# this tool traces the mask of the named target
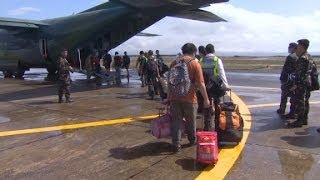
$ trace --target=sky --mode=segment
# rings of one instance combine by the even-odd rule
[[[214,4],[204,9],[213,13],[227,20],[229,22],[210,23],[167,17],[143,31],[162,35],[158,37],[133,37],[112,51],[121,51],[125,50],[132,54],[136,54],[139,50],[158,49],[164,54],[174,54],[179,52],[182,45],[187,42],[194,42],[197,46],[211,43],[215,45],[217,53],[230,53],[234,55],[241,54],[259,54],[263,53],[286,54],[288,43],[303,38],[307,38],[311,41],[309,51],[320,55],[320,0],[270,0],[266,1],[258,0],[231,0],[227,3]],[[38,20],[64,16],[79,12],[104,2],[104,0],[79,0],[75,1],[57,0],[53,1],[45,0],[0,0],[0,17],[11,17],[25,19],[33,19]]]

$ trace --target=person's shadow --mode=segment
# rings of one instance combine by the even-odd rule
[[[110,157],[117,158],[115,159],[130,160],[137,159],[142,157],[149,156],[171,155],[173,154],[172,144],[165,142],[151,142],[153,143],[149,143],[132,147],[126,148],[128,147],[122,147],[114,148],[109,150],[111,154]]]
[[[311,148],[320,148],[320,137],[318,132],[317,131],[317,127],[310,127],[305,129],[304,130],[304,131],[294,133],[298,136],[282,136],[281,139],[285,141],[289,144],[295,146],[307,148],[313,149]]]

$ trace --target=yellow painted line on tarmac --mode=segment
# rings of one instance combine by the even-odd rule
[[[236,146],[234,148],[228,149],[221,149],[219,153],[219,159],[216,165],[211,165],[206,168],[196,179],[199,180],[217,180],[224,179],[227,174],[231,169],[238,159],[242,152],[249,135],[251,127],[251,115],[249,110],[245,103],[235,94],[233,92],[232,96],[234,102],[239,105],[240,111],[243,117],[244,121],[244,127],[243,138],[241,142]]]
[[[40,128],[26,129],[18,130],[6,131],[0,132],[0,137],[29,134],[38,133],[40,133],[54,131],[65,130],[78,129],[92,127],[102,126],[119,124],[135,122],[136,121],[140,121],[151,120],[159,116],[157,115],[153,115],[149,116],[143,116],[135,118],[126,118],[110,120],[94,121],[96,122],[81,123],[75,124],[63,125],[47,127]]]
[[[270,107],[279,106],[279,103],[270,103],[268,104],[263,104],[251,105],[247,105],[247,107],[251,109],[251,108],[255,108]],[[309,102],[309,104],[320,104],[320,101],[311,101],[313,102]],[[290,103],[287,103],[287,105],[290,105]]]

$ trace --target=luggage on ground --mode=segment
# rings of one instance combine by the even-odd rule
[[[217,133],[215,132],[197,132],[197,162],[207,164],[213,164],[217,163],[218,159],[218,142]]]
[[[234,142],[238,143],[242,140],[243,134],[243,130],[244,124],[243,119],[239,111],[239,109],[238,105],[233,103],[232,101],[231,94],[231,90],[230,92],[230,102],[225,102],[223,96],[223,103],[219,105],[219,109],[217,110],[221,113],[219,113],[219,122],[216,122],[216,130],[218,134],[218,138],[219,142]]]
[[[159,139],[162,138],[171,138],[171,137],[172,117],[169,112],[169,107],[165,107],[167,108],[160,108],[159,111],[159,117],[158,117],[151,122],[151,134]],[[184,119],[182,124],[181,122],[182,127],[180,127],[181,129],[181,134],[184,135],[185,129],[185,121]],[[163,112],[166,111],[165,113]]]

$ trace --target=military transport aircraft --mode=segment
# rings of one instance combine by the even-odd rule
[[[54,77],[57,70],[56,62],[62,47],[68,49],[70,56],[68,60],[75,68],[79,68],[83,62],[88,52],[94,49],[102,50],[110,50],[136,35],[149,36],[153,34],[143,33],[139,33],[156,22],[167,16],[183,18],[208,22],[217,22],[225,20],[209,12],[199,9],[215,3],[226,2],[229,0],[110,0],[107,2],[74,15],[58,18],[39,21],[8,18],[0,18],[0,71],[4,72],[5,77],[9,77],[15,75],[15,77],[23,77],[25,71],[31,68],[47,68],[48,72],[48,77]]]

